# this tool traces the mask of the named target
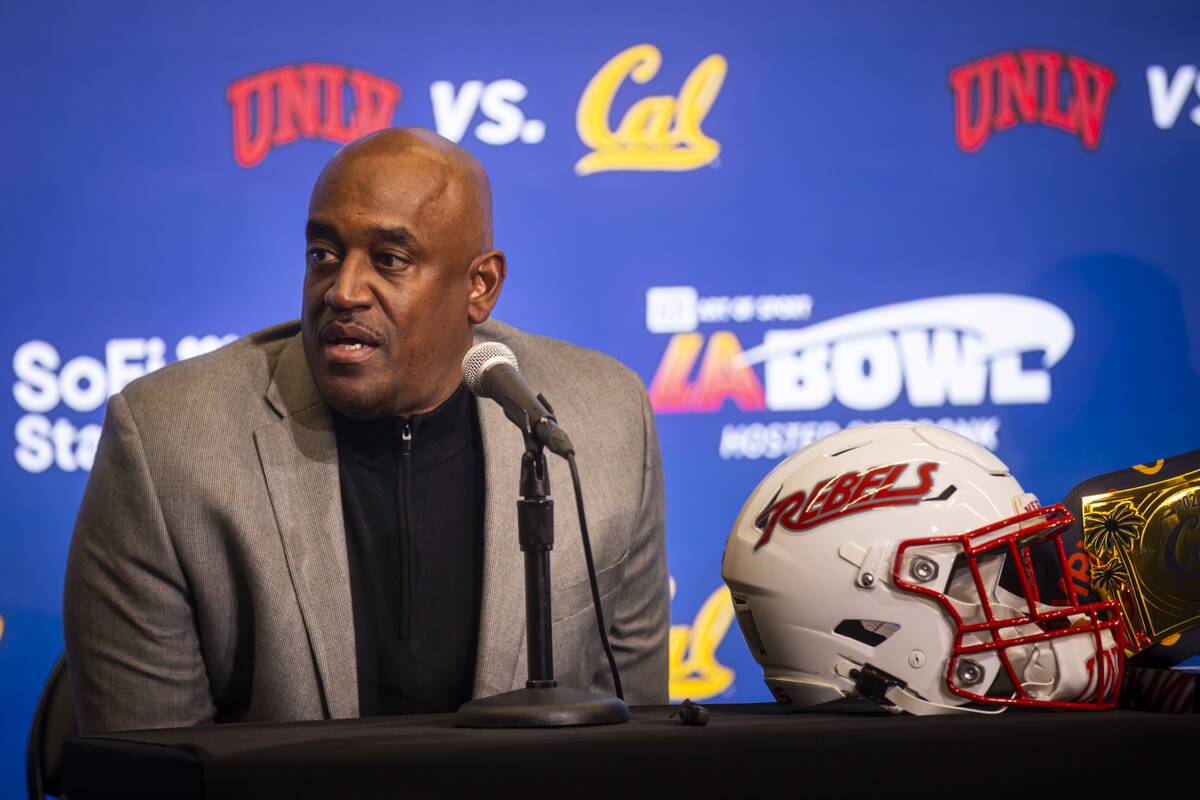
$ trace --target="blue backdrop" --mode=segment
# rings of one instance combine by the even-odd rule
[[[2,2],[6,98],[3,233],[13,291],[0,324],[11,389],[0,401],[8,455],[0,458],[5,517],[0,551],[0,796],[20,794],[25,734],[43,680],[62,647],[60,601],[66,549],[108,395],[141,373],[299,314],[304,215],[312,180],[339,143],[386,124],[425,125],[459,141],[482,160],[494,181],[497,239],[511,266],[496,316],[520,327],[602,350],[632,366],[652,388],[665,460],[673,621],[672,690],[677,699],[759,700],[768,697],[720,592],[719,561],[728,528],[750,491],[773,464],[814,437],[857,422],[919,417],[950,426],[995,450],[1027,488],[1049,503],[1091,475],[1200,447],[1196,413],[1200,230],[1195,185],[1200,176],[1199,10],[1193,3],[927,3],[901,11],[890,2],[502,4],[467,1],[450,8],[386,2],[207,4]]]

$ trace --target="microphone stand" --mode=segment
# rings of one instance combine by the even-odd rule
[[[553,674],[553,660],[550,573],[550,554],[554,540],[553,511],[548,470],[542,445],[525,425],[523,429],[526,449],[522,457],[518,506],[518,528],[520,547],[524,554],[528,677],[525,688],[467,702],[458,709],[454,723],[456,727],[489,728],[578,726],[627,722],[630,718],[628,707],[618,698],[558,686]]]

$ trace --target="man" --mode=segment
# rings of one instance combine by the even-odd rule
[[[476,402],[461,385],[460,361],[474,341],[498,340],[513,348],[528,382],[549,398],[576,448],[606,623],[630,704],[665,702],[668,613],[661,465],[652,414],[640,379],[608,357],[488,321],[506,275],[505,257],[493,247],[490,185],[482,168],[466,151],[426,130],[390,129],[352,143],[335,155],[316,181],[309,208],[302,320],[261,331],[209,355],[171,365],[114,395],[71,543],[64,599],[65,633],[78,716],[85,732],[188,725],[212,721],[316,719],[412,711],[451,711],[462,701],[522,687],[526,678],[523,569],[515,528],[522,436],[494,402]],[[550,457],[550,478],[558,498],[552,567],[555,673],[560,685],[611,693],[611,679],[596,629],[568,471],[561,459]]]

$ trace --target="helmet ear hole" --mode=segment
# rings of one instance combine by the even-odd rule
[[[872,620],[852,619],[844,619],[834,629],[834,633],[856,640],[871,647],[875,647],[887,640],[893,634],[900,629],[900,625],[895,623]]]

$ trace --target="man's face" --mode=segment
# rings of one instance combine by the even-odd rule
[[[461,382],[460,363],[473,338],[467,307],[471,288],[469,265],[479,250],[477,208],[468,185],[436,158],[418,152],[383,155],[358,154],[328,168],[314,189],[309,210],[302,317],[302,333],[307,361],[321,395],[332,407],[353,418],[366,419],[425,412],[446,399]]]

